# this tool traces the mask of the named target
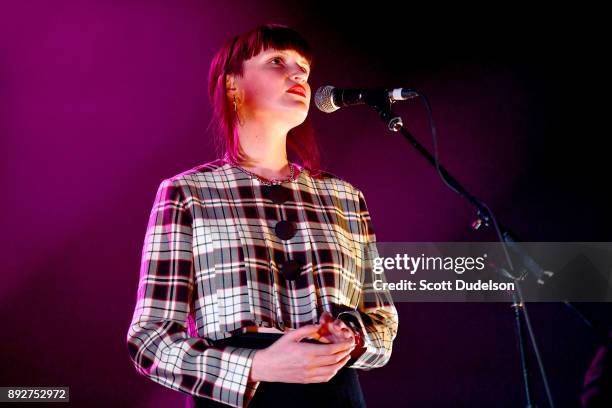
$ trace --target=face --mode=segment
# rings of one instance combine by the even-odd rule
[[[295,50],[284,50],[268,49],[248,60],[244,61],[242,77],[233,77],[237,91],[237,97],[240,108],[240,113],[245,120],[263,120],[278,121],[290,129],[302,123],[306,119],[310,102],[311,90],[307,81],[310,73],[310,66],[304,57]],[[300,91],[288,92],[288,90],[298,84],[304,88]]]

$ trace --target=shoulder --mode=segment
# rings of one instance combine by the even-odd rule
[[[213,177],[225,168],[227,167],[227,163],[222,159],[215,159],[215,160],[200,164],[189,169],[185,170],[166,179],[169,182],[178,182],[176,183],[186,182],[207,177]]]
[[[158,188],[158,195],[160,191],[167,194],[167,192],[175,193],[186,200],[193,195],[197,195],[197,188],[207,184],[214,184],[215,180],[218,180],[220,172],[224,171],[228,167],[226,162],[221,159],[216,159],[211,161],[204,163],[182,171],[176,174],[163,179],[161,181]]]
[[[230,167],[223,159],[217,159],[201,164],[200,164],[176,174],[162,180],[161,184],[169,186],[185,188],[216,184],[219,180],[220,175]]]
[[[309,175],[315,183],[325,188],[332,188],[336,190],[342,191],[357,196],[362,194],[361,190],[353,184],[345,179],[334,174],[328,171],[322,170],[315,171],[308,171]]]

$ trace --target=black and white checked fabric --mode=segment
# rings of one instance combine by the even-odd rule
[[[234,165],[220,159],[193,168],[161,182],[155,198],[144,240],[136,307],[127,337],[130,356],[138,372],[167,387],[237,407],[246,407],[259,385],[247,381],[255,350],[219,345],[215,342],[244,332],[247,326],[275,327],[281,330],[317,323],[324,310],[337,317],[357,320],[367,350],[348,367],[368,370],[386,365],[390,357],[398,326],[398,315],[389,293],[372,290],[371,258],[378,256],[375,234],[362,192],[347,182],[325,172],[315,177],[308,170],[300,168],[296,180],[281,185],[288,189],[288,199],[279,205],[266,196],[266,187]],[[283,220],[295,225],[295,234],[289,239],[281,239],[275,232],[275,225]],[[280,269],[288,259],[299,266],[296,279],[287,279]]]

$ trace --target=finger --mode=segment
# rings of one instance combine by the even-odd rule
[[[320,324],[320,328],[319,333],[321,336],[326,336],[330,333],[329,328],[330,330],[330,326],[329,322],[326,322],[322,321],[318,324]]]
[[[341,339],[344,337],[340,329],[331,324],[327,324],[325,328],[326,328],[325,333],[325,337],[336,339]]]
[[[334,318],[328,311],[324,311],[321,316],[320,319],[319,323],[324,323],[331,322],[335,319]]]
[[[331,342],[336,343],[340,343],[348,341],[349,339],[345,337],[342,333],[330,333],[330,334],[331,335],[324,337],[330,340]]]
[[[354,333],[351,329],[347,328],[346,329],[342,329],[342,333],[344,337],[345,338],[354,338],[355,334]]]
[[[347,363],[350,359],[350,355],[347,355],[339,361],[337,363],[325,366],[312,370],[311,381],[316,382],[321,382],[328,381],[327,378],[333,375]]]
[[[287,341],[291,341],[298,342],[305,338],[307,338],[310,336],[315,336],[315,337],[319,336],[318,332],[321,326],[317,324],[307,325],[291,331],[285,333],[281,338]]]
[[[330,331],[335,337],[339,341],[345,340],[350,338],[352,334],[352,330],[347,327],[345,328],[341,328],[340,325],[332,325]]]
[[[342,336],[328,334],[324,336],[320,335],[320,331],[318,332],[314,335],[306,338],[310,339],[323,343],[327,344],[332,343],[337,343],[337,342],[345,340],[346,339]]]
[[[334,321],[334,325],[338,328],[343,329],[350,329],[345,322],[339,319],[336,319],[335,323]]]
[[[320,331],[316,334],[318,334],[315,339],[316,340],[322,343],[326,343],[324,344],[335,342],[334,340],[329,334],[325,336],[320,335]]]
[[[316,356],[311,360],[314,366],[322,366],[331,365],[336,363],[352,353],[355,347],[352,347],[347,349],[339,351],[339,352],[334,354],[322,356]]]
[[[329,333],[328,335],[320,337],[322,338],[318,341],[320,341],[324,343],[337,343],[342,342],[347,340],[342,336],[336,335],[338,334]]]
[[[306,339],[310,339],[318,341],[321,339],[320,330],[315,333],[305,338]]]
[[[304,347],[304,350],[314,356],[322,356],[335,354],[344,350],[350,349],[355,343],[351,341],[341,341],[337,342],[328,344],[320,344],[300,343],[300,346]]]

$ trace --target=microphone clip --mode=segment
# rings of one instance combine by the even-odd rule
[[[380,97],[382,98],[366,98],[365,102],[377,112],[382,120],[387,124],[387,127],[390,131],[397,132],[403,127],[403,119],[390,108],[394,100],[390,98]]]

